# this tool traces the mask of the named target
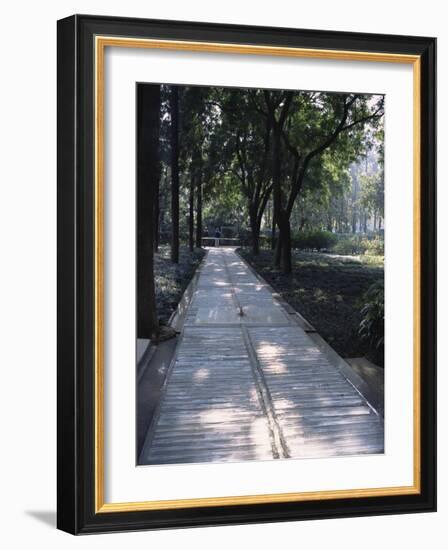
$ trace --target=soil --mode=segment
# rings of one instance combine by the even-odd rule
[[[240,249],[239,252],[266,281],[273,286],[278,293],[308,321],[312,324],[322,337],[344,358],[369,355],[368,343],[359,337],[358,331],[363,304],[363,295],[372,284],[384,278],[384,268],[382,264],[373,265],[362,262],[358,257],[336,256],[316,252],[310,253],[293,251],[293,273],[286,275],[272,265],[272,250],[261,250],[259,256],[255,256],[247,249]]]
[[[170,250],[168,246],[159,246],[159,252],[154,255],[154,267],[156,298],[157,309],[159,321],[162,325],[166,325],[171,315],[175,310],[184,292],[195,272],[205,254],[204,249],[196,249],[191,253],[187,247],[181,247],[179,255],[179,264],[172,263],[170,259]]]

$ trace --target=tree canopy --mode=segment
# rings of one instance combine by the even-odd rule
[[[377,95],[307,91],[247,89],[191,86],[162,86],[161,119],[161,174],[168,174],[161,184],[180,196],[180,220],[175,208],[163,219],[172,226],[166,230],[178,240],[175,224],[181,224],[180,235],[189,235],[190,246],[201,246],[202,236],[209,226],[234,225],[249,231],[254,253],[258,253],[261,233],[269,226],[276,235],[276,261],[286,273],[291,270],[291,234],[311,226],[337,231],[366,229],[365,218],[375,217],[375,224],[381,228],[383,191],[383,135],[384,97]],[[370,170],[363,169],[363,161],[370,154]],[[179,191],[175,182],[179,172]],[[177,157],[177,170],[172,164]],[[172,131],[173,124],[177,126],[177,132]],[[172,101],[174,88],[176,100]]]

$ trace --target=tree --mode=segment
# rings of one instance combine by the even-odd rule
[[[160,191],[161,169],[162,169],[160,159],[160,127],[159,129],[159,159],[157,163],[158,174],[155,179],[154,190],[154,223],[153,232],[154,248],[154,252],[158,252],[159,247],[160,229]]]
[[[188,221],[189,233],[189,249],[192,253],[194,249],[194,206],[195,184],[195,172],[191,169],[190,175],[189,198],[189,217]]]
[[[265,113],[273,128],[273,145],[272,162],[274,197],[274,207],[276,222],[279,228],[278,248],[276,258],[277,263],[281,262],[283,272],[290,273],[292,268],[291,255],[291,238],[290,217],[295,202],[302,190],[309,170],[319,159],[325,151],[332,150],[335,159],[340,155],[347,165],[356,155],[356,151],[365,136],[362,130],[367,123],[372,124],[383,116],[383,100],[381,96],[373,105],[367,97],[354,94],[335,94],[325,93],[264,91],[264,108],[258,103],[260,111]],[[282,149],[282,142],[290,157],[288,174],[282,179],[282,155],[286,154]]]
[[[196,150],[194,163],[195,177],[195,186],[197,198],[196,211],[196,247],[201,249],[202,245],[202,240],[203,230],[202,223],[203,219],[202,204],[202,155],[200,151]]]
[[[370,147],[383,115],[383,98],[379,96],[317,92],[196,87],[187,87],[175,92],[176,87],[168,86],[170,93],[162,119],[171,120],[168,137],[170,157],[166,155],[166,147],[162,149],[172,184],[171,211],[173,242],[172,251],[175,256],[175,243],[179,241],[179,172],[183,174],[182,206],[187,213],[189,247],[201,246],[203,217],[208,224],[223,225],[247,217],[254,255],[258,253],[261,229],[271,224],[272,242],[276,242],[275,261],[286,274],[292,270],[291,254],[292,228],[300,230],[316,226],[320,229],[344,231],[353,230],[362,217],[358,194],[348,197],[350,185],[349,166]],[[374,217],[380,221],[380,213],[375,210]],[[163,123],[164,133],[168,125]]]
[[[156,309],[153,258],[154,236],[154,201],[160,173],[159,166],[160,97],[160,85],[139,84],[137,89],[138,99],[137,103],[138,139],[137,189],[137,293],[138,297],[137,306],[137,332],[138,338],[151,339],[157,339],[159,334],[159,326]]]
[[[202,246],[202,230],[203,166],[203,156],[210,118],[207,107],[207,98],[211,92],[209,88],[196,86],[184,88],[181,100],[182,124],[180,128],[181,141],[180,156],[184,170],[190,172],[188,206],[189,214],[189,241],[190,251],[194,248],[195,243],[197,248]],[[196,209],[196,235],[194,222]]]
[[[233,225],[239,227],[243,226],[247,221],[247,210],[245,201],[241,191],[239,181],[231,172],[228,172],[207,180],[207,183],[204,188],[206,199],[203,211],[204,221],[209,226],[220,226]]]
[[[262,116],[254,107],[250,99],[250,90],[237,92],[233,91],[228,95],[231,105],[238,108],[230,108],[227,103],[223,109],[223,121],[227,122],[229,135],[228,143],[233,155],[230,165],[231,172],[239,179],[242,192],[247,201],[247,207],[251,232],[252,248],[254,255],[258,255],[261,224],[264,213],[273,188],[270,162],[270,146],[272,130],[270,120]]]
[[[171,173],[171,212],[172,224],[171,247],[171,260],[175,263],[179,263],[179,95],[177,86],[172,86],[171,89]]]
[[[373,229],[376,230],[378,221],[378,229],[381,229],[381,221],[384,216],[384,186],[383,182],[382,171],[378,171],[372,175],[364,174],[360,177],[361,183],[361,197],[360,201],[368,216],[373,216]]]
[[[272,172],[273,188],[274,210],[275,223],[279,228],[279,237],[277,241],[277,247],[275,255],[275,264],[279,265],[281,261],[284,273],[290,273],[292,269],[291,254],[291,232],[289,219],[291,212],[287,212],[284,201],[281,170],[282,156],[281,138],[283,134],[284,128],[293,97],[293,92],[289,91],[285,92],[269,91],[263,91],[266,111],[263,111],[260,107],[260,112],[265,112],[268,123],[273,131],[272,158]]]

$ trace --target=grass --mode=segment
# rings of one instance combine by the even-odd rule
[[[293,252],[293,273],[285,275],[272,265],[272,250],[261,250],[259,256],[254,256],[249,249],[239,249],[240,253],[276,290],[291,305],[309,321],[326,341],[343,357],[357,357],[369,354],[368,343],[361,339],[358,332],[362,308],[364,304],[363,297],[370,285],[384,277],[384,266],[383,257],[375,256],[342,256],[320,253]]]
[[[156,300],[158,317],[161,324],[167,324],[171,315],[175,310],[185,290],[193,276],[205,253],[204,249],[196,249],[191,253],[187,247],[180,247],[179,264],[172,263],[170,257],[170,247],[166,245],[162,245],[154,256],[154,269]]]

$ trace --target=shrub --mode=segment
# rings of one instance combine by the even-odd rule
[[[361,238],[354,236],[339,236],[335,245],[332,250],[334,253],[342,255],[349,255],[360,254],[361,246]]]
[[[361,255],[365,254],[377,256],[384,256],[384,241],[382,238],[378,237],[371,239],[365,236],[357,235],[337,235],[337,242],[332,250],[334,253],[344,255]]]
[[[292,238],[292,247],[301,250],[315,250],[319,251],[324,250],[329,250],[337,243],[337,237],[332,232],[321,230],[316,230],[312,231],[301,231],[294,234]]]
[[[364,253],[369,255],[380,256],[384,256],[384,240],[378,237],[373,238],[375,239],[368,240],[366,239],[365,245],[365,249]]]
[[[382,267],[384,266],[384,256],[382,255],[365,254],[361,256],[360,255],[359,259],[362,264],[366,265]]]
[[[364,295],[365,303],[361,311],[363,317],[359,326],[359,334],[361,338],[367,341],[369,346],[369,355],[374,362],[383,366],[384,358],[384,281],[379,281],[370,286]]]

